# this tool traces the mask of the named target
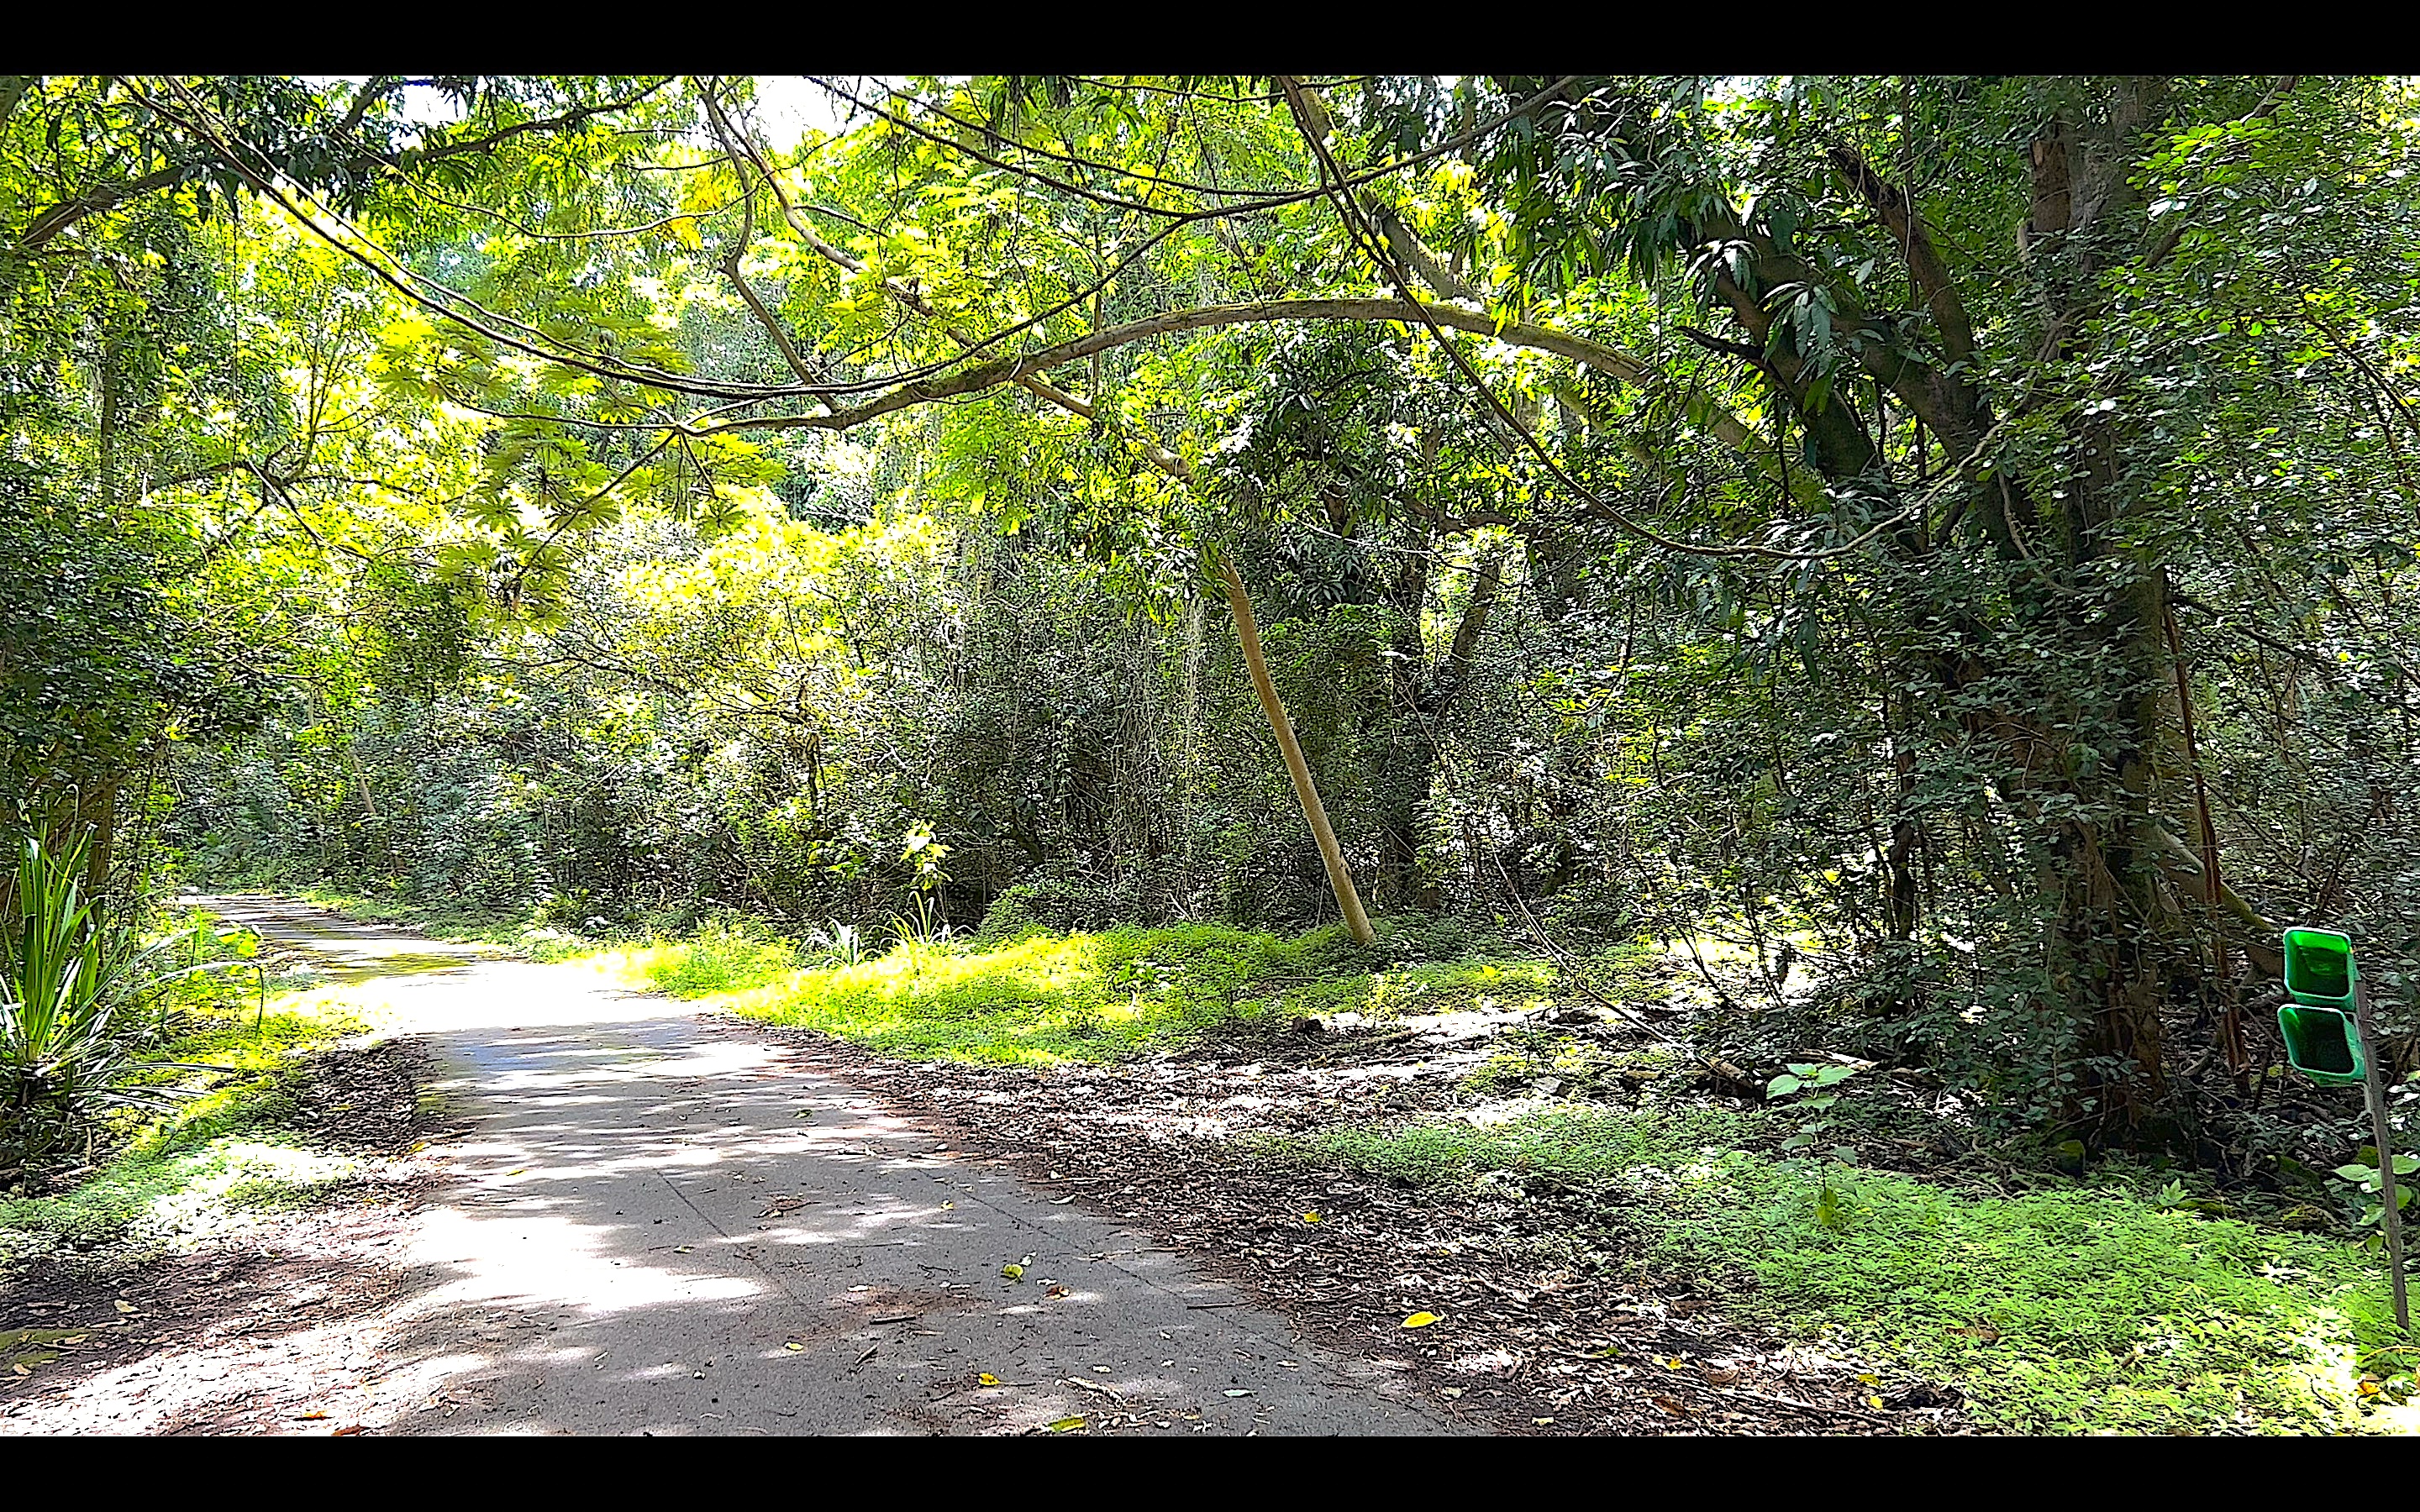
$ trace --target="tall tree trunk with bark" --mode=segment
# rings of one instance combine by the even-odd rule
[[[2005,424],[1976,376],[1983,368],[1967,303],[1910,191],[1841,145],[1832,167],[1887,233],[1933,329],[1923,344],[1862,340],[1833,371],[1820,371],[1781,319],[1780,290],[1830,287],[1835,329],[1877,330],[1876,319],[1783,234],[1712,201],[1683,243],[1739,249],[1708,275],[1712,290],[1750,340],[1738,346],[1698,332],[1701,344],[1746,361],[1805,431],[1807,461],[1835,489],[1902,491],[1876,442],[1885,394],[1942,443],[1960,495],[1931,532],[1922,517],[1885,537],[1901,564],[1948,595],[1931,610],[1960,648],[1928,653],[1886,674],[1895,792],[1910,802],[1912,771],[1896,743],[1916,736],[1920,707],[1963,710],[1933,727],[1937,742],[1984,758],[2002,799],[2031,819],[2048,852],[2040,886],[2048,915],[2044,949],[2055,995],[2084,1022],[2088,1072],[2068,1112],[2075,1120],[2134,1128],[2158,1113],[2164,1095],[2161,1015],[2179,970],[2201,954],[2204,924],[2180,914],[2166,876],[2195,860],[2162,829],[2164,748],[2164,564],[2125,538],[2135,490],[2125,461],[2141,441],[2118,406],[2086,402],[2099,393],[2028,393],[2024,412],[2062,416],[2064,467],[2053,482],[1985,455]],[[2086,105],[2054,113],[2027,146],[2019,261],[2035,293],[2034,364],[2046,385],[2068,382],[2103,354],[2096,344],[2113,270],[2158,259],[2134,168],[2169,107],[2164,80],[2118,79]],[[1895,819],[1887,856],[1890,929],[1903,938],[1916,925],[1916,830],[1903,812]],[[1947,569],[1956,550],[1978,551],[2005,588],[2005,602]],[[1872,384],[1875,428],[1861,412],[1853,379]]]

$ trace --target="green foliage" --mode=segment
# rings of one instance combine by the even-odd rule
[[[1419,1186],[1466,1186],[1494,1171],[1516,1179],[1531,1171],[1577,1180],[1624,1177],[1636,1167],[1693,1158],[1740,1140],[1755,1129],[1756,1119],[1715,1109],[1651,1109],[1631,1116],[1565,1109],[1483,1126],[1458,1122],[1418,1122],[1385,1128],[1343,1128],[1322,1133],[1300,1152]]]
[[[2350,1163],[2336,1167],[2333,1173],[2336,1180],[2350,1183],[2361,1197],[2358,1226],[2365,1227],[2381,1225],[2384,1213],[2383,1180],[2375,1146],[2366,1147],[2363,1153],[2367,1163]],[[2411,1207],[2414,1199],[2412,1179],[2420,1174],[2420,1156],[2398,1154],[2394,1157],[2393,1170],[2397,1179],[2397,1207],[2399,1211]]]
[[[2360,1424],[2355,1379],[2368,1366],[2409,1368],[2375,1265],[2351,1245],[2195,1215],[2125,1185],[2070,1186],[2008,1196],[1965,1194],[1887,1172],[1776,1159],[1761,1151],[1774,1116],[1653,1105],[1632,1113],[1564,1109],[1488,1127],[1432,1122],[1336,1131],[1276,1150],[1282,1158],[1331,1161],[1419,1185],[1519,1184],[1531,1177],[1588,1185],[1618,1212],[1641,1262],[1671,1272],[1724,1273],[1736,1283],[1729,1306],[1744,1315],[1881,1353],[1915,1371],[1959,1381],[1988,1421],[2024,1432],[2335,1430]]]
[[[116,1263],[139,1259],[239,1225],[248,1211],[294,1205],[337,1189],[361,1173],[362,1161],[310,1147],[286,1126],[296,1103],[290,1083],[300,1057],[354,1027],[341,1019],[283,1011],[264,1014],[223,1009],[196,1013],[141,1072],[154,1087],[178,1091],[163,1110],[128,1129],[103,1169],[65,1192],[0,1201],[0,1270],[42,1258],[69,1262],[105,1250]]]
[[[727,1001],[740,1014],[811,1028],[906,1057],[1047,1063],[1109,1060],[1156,1041],[1179,1041],[1266,1007],[1242,995],[1256,979],[1280,971],[1299,954],[1273,936],[1209,927],[1152,931],[1120,929],[1091,935],[1035,936],[988,951],[903,942],[878,960],[800,972]]]
[[[173,1103],[147,1081],[144,1057],[168,1037],[170,993],[182,980],[244,964],[240,959],[178,962],[178,952],[218,948],[217,935],[197,926],[143,946],[124,924],[113,925],[83,892],[86,858],[81,842],[59,856],[30,838],[24,841],[8,898],[16,927],[0,939],[0,1146],[16,1172],[33,1166],[116,1108],[166,1109]]]
[[[1125,928],[1063,936],[1028,928],[1005,942],[899,942],[887,953],[852,962],[827,949],[824,965],[795,969],[799,953],[787,943],[721,931],[637,953],[632,964],[640,977],[668,993],[710,996],[744,1015],[815,1029],[900,1056],[1017,1062],[1102,1061],[1189,1039],[1227,1023],[1279,1012],[1292,1015],[1446,1011],[1496,995],[1513,1002],[1548,988],[1552,976],[1533,964],[1476,959],[1390,965],[1387,954],[1365,951],[1336,927],[1291,938],[1212,925],[1151,930]]]
[[[242,665],[223,639],[197,634],[194,619],[161,588],[176,570],[177,544],[152,520],[109,513],[48,487],[28,466],[11,460],[0,468],[0,790],[8,793],[0,831],[8,839],[70,828],[106,812],[116,784],[157,757],[170,741],[221,738],[239,733],[258,717],[263,693],[256,671]]]
[[[725,924],[711,926],[646,963],[644,975],[659,989],[676,995],[696,996],[761,986],[795,968],[798,952],[788,942],[766,937],[760,933]]]

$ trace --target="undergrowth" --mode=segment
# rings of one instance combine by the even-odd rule
[[[1334,927],[1289,938],[1218,926],[1193,925],[1156,929],[1123,928],[1068,935],[1032,932],[1001,945],[902,940],[881,956],[852,963],[802,965],[802,949],[788,941],[735,929],[709,930],[691,940],[625,953],[623,966],[659,990],[684,996],[712,997],[740,1015],[818,1030],[893,1055],[1006,1062],[1104,1061],[1153,1043],[1177,1043],[1222,1023],[1271,1015],[1377,1019],[1473,1006],[1533,1005],[1554,986],[1551,969],[1536,963],[1476,958],[1427,960],[1435,941],[1416,925],[1398,925],[1363,948]]]
[[[1278,1148],[1284,1157],[1333,1163],[1419,1185],[1515,1184],[1531,1172],[1593,1186],[1625,1226],[1647,1236],[1635,1262],[1668,1273],[1715,1273],[1740,1282],[1730,1310],[1801,1335],[1830,1335],[1967,1390],[1978,1417],[2024,1432],[2338,1431],[2377,1422],[2360,1409],[2362,1368],[2410,1367],[2408,1353],[2390,1353],[2392,1317],[2376,1263],[2343,1242],[2179,1211],[2122,1179],[2008,1195],[1965,1194],[1893,1173],[1773,1158],[1751,1148],[1770,1114],[1651,1105],[1632,1114],[1576,1108],[1539,1113],[1490,1127],[1441,1122],[1341,1129]]]
[[[256,1011],[233,1005],[189,1011],[184,1030],[163,1049],[161,1064],[146,1079],[195,1092],[169,1112],[122,1122],[113,1152],[101,1169],[63,1193],[0,1200],[0,1276],[36,1259],[121,1265],[239,1227],[258,1212],[306,1204],[359,1178],[361,1160],[315,1149],[286,1126],[296,1106],[291,1082],[302,1058],[360,1026],[338,1013],[286,1011]]]

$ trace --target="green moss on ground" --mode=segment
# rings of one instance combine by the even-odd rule
[[[2163,1208],[2149,1192],[2115,1181],[2008,1195],[1965,1194],[1893,1173],[1776,1160],[1751,1148],[1769,1115],[1652,1106],[1635,1113],[1570,1108],[1488,1127],[1437,1121],[1339,1130],[1280,1148],[1283,1158],[1330,1163],[1429,1187],[1462,1185],[1536,1172],[1595,1185],[1624,1226],[1645,1231],[1650,1270],[1750,1279],[1730,1300],[1732,1311],[1801,1335],[1827,1335],[1965,1388],[1984,1420],[2024,1432],[2335,1431],[2380,1426],[2402,1413],[2366,1414],[2358,1383],[2364,1366],[2410,1365],[2393,1344],[2391,1310],[2377,1263],[2350,1244]]]
[[[197,1092],[170,1112],[128,1123],[103,1168],[64,1193],[0,1200],[0,1274],[38,1259],[122,1264],[242,1226],[249,1213],[309,1204],[359,1180],[366,1167],[361,1159],[318,1148],[286,1125],[297,1107],[292,1085],[302,1058],[360,1028],[342,1015],[273,1011],[263,1013],[229,1007],[191,1011],[187,1030],[165,1047],[147,1080]]]
[[[900,1057],[1043,1063],[1109,1060],[1150,1045],[1180,1042],[1222,1023],[1270,1014],[1327,1016],[1351,1011],[1373,1019],[1500,1003],[1530,1007],[1554,989],[1551,969],[1538,963],[1482,959],[1419,960],[1421,939],[1403,931],[1363,949],[1334,928],[1294,937],[1202,925],[1059,935],[1037,933],[986,949],[970,944],[901,942],[875,960],[805,966],[792,943],[727,930],[625,955],[625,967],[662,992],[713,999],[740,1015],[818,1030]]]

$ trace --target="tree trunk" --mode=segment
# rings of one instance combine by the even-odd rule
[[[1268,673],[1252,609],[1243,583],[1231,563],[1221,563],[1221,571],[1240,645],[1258,697],[1284,759],[1301,808],[1311,828],[1346,927],[1356,941],[1367,945],[1374,942],[1374,935],[1286,713]]]
[[[2119,460],[2133,437],[2124,420],[2087,408],[2068,432],[2077,457],[2058,504],[2034,500],[2022,488],[1993,489],[2011,509],[2004,521],[2013,535],[2023,518],[2057,569],[2017,601],[2044,627],[2126,675],[2100,717],[2117,743],[2102,754],[2102,770],[2072,784],[2112,815],[2099,824],[2071,819],[2060,828],[2067,876],[2061,917],[2065,951],[2076,975],[2070,1001],[2091,1011],[2090,1052],[2124,1072],[2087,1078],[2099,1122],[2134,1130],[2162,1107],[2166,1090],[2162,1014],[2178,961],[2198,953],[2198,943],[2162,892],[2150,836],[2161,823],[2160,756],[2171,735],[2162,709],[2166,604],[2164,563],[2137,558],[2129,579],[2110,589],[2092,588],[2094,571],[2123,550],[2112,534],[2133,501]],[[2164,109],[2165,86],[2155,79],[2124,79],[2109,87],[2105,121],[2090,128],[2055,117],[2039,131],[2029,148],[2030,209],[2020,244],[2040,283],[2045,343],[2059,357],[2078,361],[2093,355],[2088,333],[2106,302],[2102,275],[2139,245],[2142,193],[2130,177],[2143,136]]]
[[[1368,777],[1380,822],[1380,856],[1376,895],[1382,906],[1428,907],[1420,894],[1418,856],[1421,819],[1434,781],[1439,755],[1432,720],[1421,619],[1428,589],[1427,553],[1406,553],[1384,596],[1392,626],[1380,695],[1384,705],[1375,716],[1388,734]]]
[[[113,777],[101,780],[77,798],[77,818],[88,840],[85,890],[97,908],[105,909],[110,905],[110,886],[117,827],[119,779]]]

